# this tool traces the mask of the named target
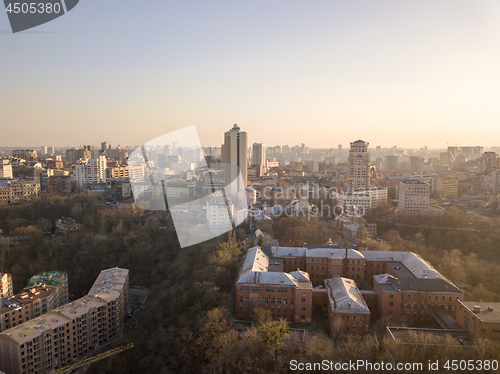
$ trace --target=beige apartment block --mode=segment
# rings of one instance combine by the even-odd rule
[[[102,271],[96,280],[88,295],[50,311],[43,315],[25,322],[20,325],[0,333],[0,370],[13,374],[22,374],[35,373],[44,374],[73,363],[86,357],[100,347],[112,341],[121,333],[128,299],[129,273],[127,269],[113,268]]]

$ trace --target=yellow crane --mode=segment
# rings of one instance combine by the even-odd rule
[[[134,347],[134,343],[130,343],[123,346],[110,350],[98,355],[89,358],[71,365],[53,371],[49,374],[64,374],[93,363],[100,360],[129,349]]]

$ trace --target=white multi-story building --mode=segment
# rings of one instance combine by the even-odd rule
[[[87,159],[80,159],[74,170],[72,175],[72,179],[76,184],[77,187],[82,188],[88,184],[101,183],[106,182],[106,170],[107,164],[105,156],[97,156],[89,160]]]
[[[368,191],[370,187],[370,164],[369,143],[362,140],[358,140],[351,143],[350,146],[348,161],[348,176],[345,183],[345,187],[351,191],[360,190]]]
[[[12,179],[13,177],[12,165],[10,164],[8,160],[0,160],[0,178],[8,178]]]
[[[375,208],[382,205],[387,202],[388,198],[388,192],[387,188],[380,188],[372,187],[369,192],[370,192],[371,202],[371,208]]]
[[[371,209],[371,196],[369,192],[360,191],[352,194],[342,194],[338,193],[336,197],[338,206],[342,207],[344,211],[347,215],[362,216],[369,213]]]
[[[235,211],[234,206],[229,198],[226,199],[222,196],[214,196],[209,198],[206,204],[206,219],[208,223],[209,228],[214,231],[226,232],[232,228]]]
[[[400,181],[399,187],[399,192],[398,211],[416,215],[429,213],[429,203],[431,188],[430,184],[417,179],[407,179]]]

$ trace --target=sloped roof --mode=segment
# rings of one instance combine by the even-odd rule
[[[276,246],[272,246],[271,248],[271,252],[274,258],[275,257],[283,258],[286,257],[305,257],[306,255],[307,248],[303,247],[288,247]]]
[[[325,286],[328,292],[330,302],[334,312],[344,311],[347,312],[354,312],[370,314],[370,312],[354,280],[338,277],[326,279],[325,282]]]
[[[295,271],[290,273],[288,273],[292,276],[298,281],[310,281],[310,278],[308,273],[300,270]]]
[[[249,249],[239,275],[237,283],[253,283],[254,272],[267,272],[269,264],[269,259],[267,255],[257,246]]]
[[[347,249],[347,259],[364,259],[363,254],[359,251],[355,249],[351,248],[342,248],[337,246],[324,246],[310,249],[306,253],[306,257],[326,257],[334,259],[345,259],[346,249]]]
[[[312,288],[312,285],[309,279],[309,275],[305,272],[301,271],[296,271],[292,273],[269,271],[270,259],[259,246],[257,246],[249,249],[237,280],[237,284],[251,284],[272,285],[277,286],[281,285],[288,286],[292,286],[300,288]]]

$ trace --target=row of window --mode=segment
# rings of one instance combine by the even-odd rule
[[[281,304],[288,304],[288,303],[292,305],[294,304],[294,299],[290,299],[290,300],[286,298],[283,299],[279,298],[275,299],[275,298],[268,299],[270,298],[264,298],[264,302],[267,304],[271,303],[272,304],[276,304],[274,303]],[[239,302],[241,303],[245,302],[249,302],[249,297],[239,297]],[[306,299],[302,299],[302,302],[305,302]]]
[[[413,295],[414,296],[413,298],[416,302],[418,299],[418,295],[416,294]],[[424,302],[425,300],[425,295],[421,295],[421,301]],[[448,301],[451,302],[452,302],[453,298],[452,296],[448,296]],[[428,297],[428,302],[430,302],[432,301],[432,297],[430,294]],[[407,300],[410,301],[412,295],[411,295],[409,294],[407,295]],[[439,296],[436,295],[435,298],[435,302],[438,302],[439,300]],[[404,294],[401,294],[401,300],[402,300],[406,299]],[[442,302],[445,302],[446,300],[446,296],[442,296]],[[389,299],[393,299],[393,294],[391,294]]]

